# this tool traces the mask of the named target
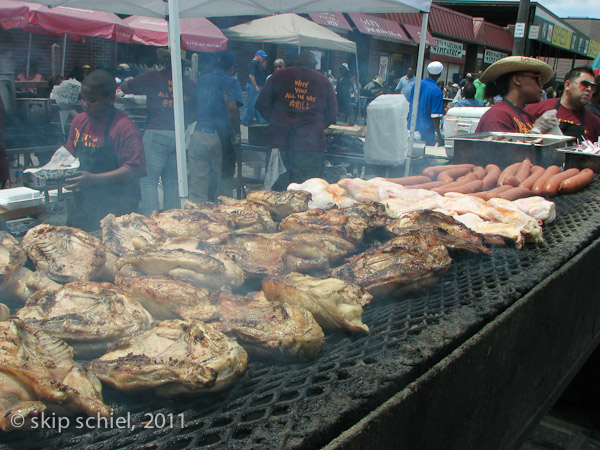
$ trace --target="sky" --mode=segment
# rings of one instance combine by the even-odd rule
[[[571,17],[579,17],[600,19],[600,6],[598,0],[535,0],[560,18]]]

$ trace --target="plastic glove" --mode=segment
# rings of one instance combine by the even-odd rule
[[[548,132],[555,127],[558,127],[557,110],[553,109],[545,112],[536,120],[530,132],[533,133],[544,134]]]

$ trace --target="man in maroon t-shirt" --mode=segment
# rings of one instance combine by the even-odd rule
[[[600,118],[586,110],[586,106],[589,102],[594,92],[595,84],[594,71],[588,67],[579,67],[571,70],[565,75],[564,92],[560,99],[549,99],[525,106],[525,111],[530,114],[536,119],[547,110],[556,109],[560,128],[564,134],[580,139],[584,138],[596,142],[600,134]]]
[[[324,131],[329,125],[336,123],[337,111],[337,101],[333,87],[326,77],[314,69],[316,61],[312,52],[303,52],[298,57],[296,66],[277,70],[267,81],[256,102],[256,107],[269,122],[270,148],[279,149],[287,171],[287,177],[276,184],[275,189],[287,187],[286,182],[302,182],[309,178],[320,176],[323,162],[323,152],[327,149]]]

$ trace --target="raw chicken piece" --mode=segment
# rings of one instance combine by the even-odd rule
[[[333,200],[338,208],[343,208],[355,205],[358,202],[348,194],[346,190],[337,184],[330,184],[327,188],[327,192],[333,195]],[[309,203],[309,208],[313,209],[313,208]],[[315,206],[313,207],[318,208],[320,206]]]
[[[555,203],[547,200],[545,198],[538,196],[533,196],[531,197],[523,198],[513,201],[513,204],[517,206],[523,212],[537,220],[545,223],[549,223],[555,220],[556,216]]]
[[[297,273],[291,273],[273,277],[263,280],[262,287],[267,299],[273,302],[299,306],[311,312],[322,327],[328,329],[345,329],[349,331],[369,331],[369,327],[362,322],[363,307],[367,306],[372,301],[372,296],[359,287],[349,282],[334,278],[320,279]]]
[[[283,192],[262,191],[249,192],[246,198],[250,202],[264,206],[273,216],[277,221],[291,214],[308,210],[309,201],[311,200],[311,196],[310,192],[295,190],[290,190]]]
[[[117,217],[113,214],[109,214],[103,218],[100,222],[102,230],[102,238],[107,250],[119,256],[138,250],[166,239],[167,235],[152,219],[136,213],[129,214]]]
[[[160,248],[148,248],[140,252],[126,255],[119,259],[117,267],[122,275],[157,275],[170,276],[176,279],[212,289],[217,289],[225,285],[237,287],[242,285],[244,281],[244,276],[241,268],[225,255],[220,254],[210,255],[200,251],[189,251],[180,249]],[[123,268],[129,269],[124,273]],[[226,260],[226,264],[220,259]]]
[[[109,283],[81,282],[68,283],[57,291],[38,291],[29,298],[24,306],[14,315],[31,326],[66,341],[73,346],[77,355],[84,357],[94,356],[106,350],[108,344],[120,338],[150,328],[154,318],[131,295],[120,288]]]
[[[373,186],[377,188],[378,194],[382,202],[390,198],[405,197],[411,194],[404,192],[408,190],[401,185],[390,181],[385,178],[380,177],[376,177],[368,180],[368,182]]]
[[[381,199],[378,193],[377,187],[360,178],[346,178],[338,181],[337,184],[346,190],[352,198],[359,202],[370,201],[379,202]]]
[[[5,231],[0,231],[0,292],[12,283],[13,277],[23,266],[27,257],[25,252],[17,240],[9,233]]]
[[[454,218],[475,232],[482,234],[488,238],[498,236],[513,241],[517,249],[522,248],[525,242],[524,236],[522,235],[519,227],[512,225],[499,222],[486,221],[474,213],[464,213],[466,214],[454,215]],[[502,245],[502,243],[495,243],[498,245]]]
[[[217,308],[214,304],[213,296],[208,289],[197,287],[165,276],[141,276],[132,278],[117,276],[115,282],[120,287],[129,293],[141,303],[143,307],[151,313],[153,317],[159,320],[175,319],[181,317],[180,310],[187,309],[193,309],[196,313],[195,319],[206,321],[215,320]]]
[[[44,272],[53,280],[60,283],[76,281],[86,281],[94,278],[103,268],[106,261],[106,254],[104,246],[100,240],[82,230],[66,226],[57,226],[46,224],[40,224],[27,232],[23,238],[23,246],[29,257],[33,262],[38,270]]]
[[[90,362],[89,366],[102,381],[118,389],[128,391],[137,391],[153,389],[158,396],[171,397],[181,395],[197,395],[222,390],[243,376],[248,366],[247,352],[233,339],[228,337],[209,324],[193,320],[170,320],[161,322],[156,327],[134,336],[125,338],[112,345],[108,353]]]
[[[323,331],[311,313],[303,308],[289,304],[285,305],[270,303],[261,292],[251,297],[242,297],[227,293],[221,293],[219,301],[219,315],[222,321],[230,328],[232,333],[241,341],[243,346],[251,353],[262,356],[279,358],[284,357],[313,359],[324,342]]]
[[[437,281],[437,277],[447,271],[452,261],[445,246],[434,239],[421,233],[414,232],[409,234],[394,238],[379,247],[368,250],[349,259],[349,262],[333,270],[332,276],[349,281],[360,286],[374,296],[392,293],[399,294],[432,285]]]
[[[342,188],[336,185],[330,185],[326,180],[319,178],[311,178],[300,184],[295,183],[291,183],[287,188],[288,191],[305,191],[311,193],[311,198],[308,204],[308,209],[328,209],[336,205],[336,201],[335,198],[345,192]]]
[[[510,201],[499,198],[492,198],[487,202],[494,212],[494,219],[499,222],[519,227],[521,233],[524,237],[526,242],[531,242],[538,243],[543,242],[542,229],[539,221],[523,212],[515,205]]]
[[[78,363],[73,360],[72,349],[64,342],[41,331],[28,326],[19,320],[0,321],[0,389],[2,393],[0,400],[0,428],[4,431],[32,429],[32,419],[36,417],[38,429],[40,414],[74,415],[83,414],[94,417],[110,417],[112,409],[103,403],[100,383],[92,371],[87,371]]]

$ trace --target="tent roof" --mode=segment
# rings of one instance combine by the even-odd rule
[[[399,13],[420,12],[428,12],[431,6],[431,0],[364,0],[353,2],[345,0],[219,0],[178,0],[180,17],[194,17],[199,16],[210,17],[252,15],[262,16],[289,12],[293,12],[302,14],[312,12],[351,12],[374,13],[395,12]],[[107,11],[119,14],[152,16],[164,18],[168,13],[168,3],[162,0],[32,0],[50,6],[63,5]]]
[[[356,53],[356,44],[349,40],[322,26],[291,12],[258,19],[223,30],[225,35],[231,39],[235,39],[258,42],[293,45],[301,47],[314,47],[322,49],[342,51]]]

